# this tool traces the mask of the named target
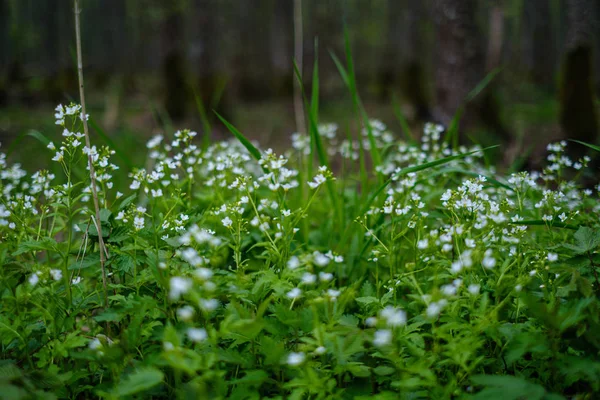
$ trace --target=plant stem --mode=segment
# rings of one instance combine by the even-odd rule
[[[90,141],[87,119],[85,97],[84,90],[83,67],[81,45],[80,15],[81,11],[79,3],[79,0],[74,0],[75,27],[76,33],[76,45],[78,73],[80,99],[82,110],[82,119],[84,130],[86,145],[89,151],[88,156],[88,163],[92,189],[92,194],[94,205],[96,223],[100,250],[100,262],[102,271],[103,287],[105,296],[105,307],[108,307],[107,287],[105,263],[105,245],[103,241],[100,217],[99,203],[96,185],[96,180]]]

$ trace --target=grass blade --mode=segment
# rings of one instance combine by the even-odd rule
[[[240,142],[258,162],[261,158],[261,154],[259,150],[236,128],[215,111],[213,111],[216,115],[226,127]]]
[[[596,151],[600,152],[600,146],[597,146],[592,144],[577,140],[572,139],[569,141],[574,142],[580,144]]]

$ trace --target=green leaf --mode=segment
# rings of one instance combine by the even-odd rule
[[[589,252],[595,250],[600,244],[600,232],[587,227],[580,227],[574,235],[574,237],[577,243],[577,247],[580,254]]]
[[[540,400],[544,398],[547,392],[543,387],[539,385],[518,377],[507,375],[500,376],[494,375],[476,375],[471,377],[471,380],[475,385],[484,386],[485,388],[474,396],[473,399],[490,400],[518,400],[522,399],[535,400]]]
[[[391,375],[392,374],[396,372],[397,371],[393,368],[388,366],[379,366],[375,368],[374,367],[373,371],[376,375],[383,376]]]
[[[70,270],[74,270],[83,269],[96,266],[100,266],[100,253],[98,252],[99,253],[94,253],[86,255],[83,259],[72,264],[67,268]]]
[[[137,194],[133,194],[122,200],[118,208],[119,211],[124,209],[128,206],[137,198]]]
[[[37,241],[25,241],[20,243],[16,251],[11,255],[16,256],[25,253],[36,251],[57,251],[57,242],[51,238],[47,237]]]
[[[141,368],[127,376],[116,388],[113,393],[118,396],[127,396],[145,391],[159,384],[163,381],[164,375],[160,370],[150,367],[144,367],[146,368]]]

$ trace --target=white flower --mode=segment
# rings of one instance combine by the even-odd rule
[[[201,308],[206,311],[209,312],[216,310],[218,308],[219,304],[218,300],[214,299],[201,299],[199,303]]]
[[[39,273],[37,272],[33,274],[28,278],[29,285],[35,286],[39,281]]]
[[[333,274],[326,272],[319,272],[319,279],[324,282],[327,282],[332,280],[333,278]]]
[[[309,187],[313,189],[315,189],[319,186],[326,181],[326,179],[323,174],[319,174],[315,176],[313,182],[308,182]]]
[[[315,264],[322,267],[328,265],[330,261],[330,258],[323,254],[319,252],[315,251],[313,254]]]
[[[405,311],[391,306],[387,306],[380,312],[380,316],[386,320],[386,324],[390,327],[402,326],[406,324],[406,319],[407,319]]]
[[[296,256],[291,256],[287,263],[287,267],[291,270],[293,270],[299,267],[300,266],[300,262],[298,257]]]
[[[163,138],[163,136],[161,135],[156,135],[148,141],[146,146],[147,146],[148,149],[151,149],[156,147],[162,142]]]
[[[189,305],[178,309],[177,312],[177,317],[183,320],[188,320],[192,317],[194,313],[194,309],[190,306]]]
[[[374,336],[373,343],[375,346],[382,347],[390,344],[392,340],[392,331],[390,330],[377,330]]]
[[[207,339],[208,337],[207,331],[203,328],[188,328],[187,333],[187,337],[194,342],[201,342]]]
[[[468,290],[471,294],[475,295],[479,294],[480,290],[480,285],[476,284],[472,284],[468,286]]]
[[[52,159],[52,161],[60,162],[63,161],[64,157],[62,151],[60,152],[56,152],[55,156]]]
[[[134,227],[138,230],[140,230],[144,228],[144,226],[145,222],[143,217],[139,217],[139,216],[134,218]]]
[[[288,365],[293,366],[298,366],[302,364],[305,360],[305,353],[301,352],[291,352],[288,356],[286,362]]]
[[[442,299],[437,302],[433,302],[428,305],[426,312],[428,317],[430,318],[434,318],[438,316],[442,309],[446,306],[447,302],[445,299]]]
[[[152,197],[156,198],[158,197],[162,197],[163,195],[162,189],[158,188],[160,189],[156,189],[158,190],[151,189],[151,193]]]
[[[316,275],[307,272],[305,273],[304,273],[301,279],[303,284],[312,284],[316,282]]]
[[[91,350],[96,350],[102,347],[102,345],[99,339],[97,338],[93,338],[89,343],[89,345],[88,345]]]
[[[289,291],[286,295],[288,298],[292,299],[296,299],[300,297],[302,293],[302,290],[298,288],[293,288],[293,289]]]
[[[365,325],[369,327],[374,327],[377,323],[377,318],[373,317],[370,317],[365,320]]]
[[[47,148],[51,150],[55,150],[55,144],[54,146],[53,142],[49,142],[49,145],[48,143]]]
[[[320,355],[324,354],[326,352],[326,348],[322,346],[318,346],[320,347],[317,347],[314,351],[315,354]]]
[[[51,268],[50,273],[52,277],[55,281],[59,281],[62,277],[62,271],[58,269],[52,269]]]
[[[189,279],[181,277],[172,277],[170,280],[170,290],[169,297],[173,300],[177,300],[183,294],[184,294],[190,290],[192,286],[192,281]]]
[[[558,260],[558,255],[555,253],[548,253],[547,256],[548,261],[553,262],[554,262]]]
[[[232,226],[233,221],[228,217],[223,218],[221,221],[223,225],[223,226],[227,227],[227,228]]]

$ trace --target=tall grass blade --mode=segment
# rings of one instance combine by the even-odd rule
[[[261,158],[261,153],[241,132],[215,111],[213,111],[225,126],[238,140],[248,151],[258,162]]]

